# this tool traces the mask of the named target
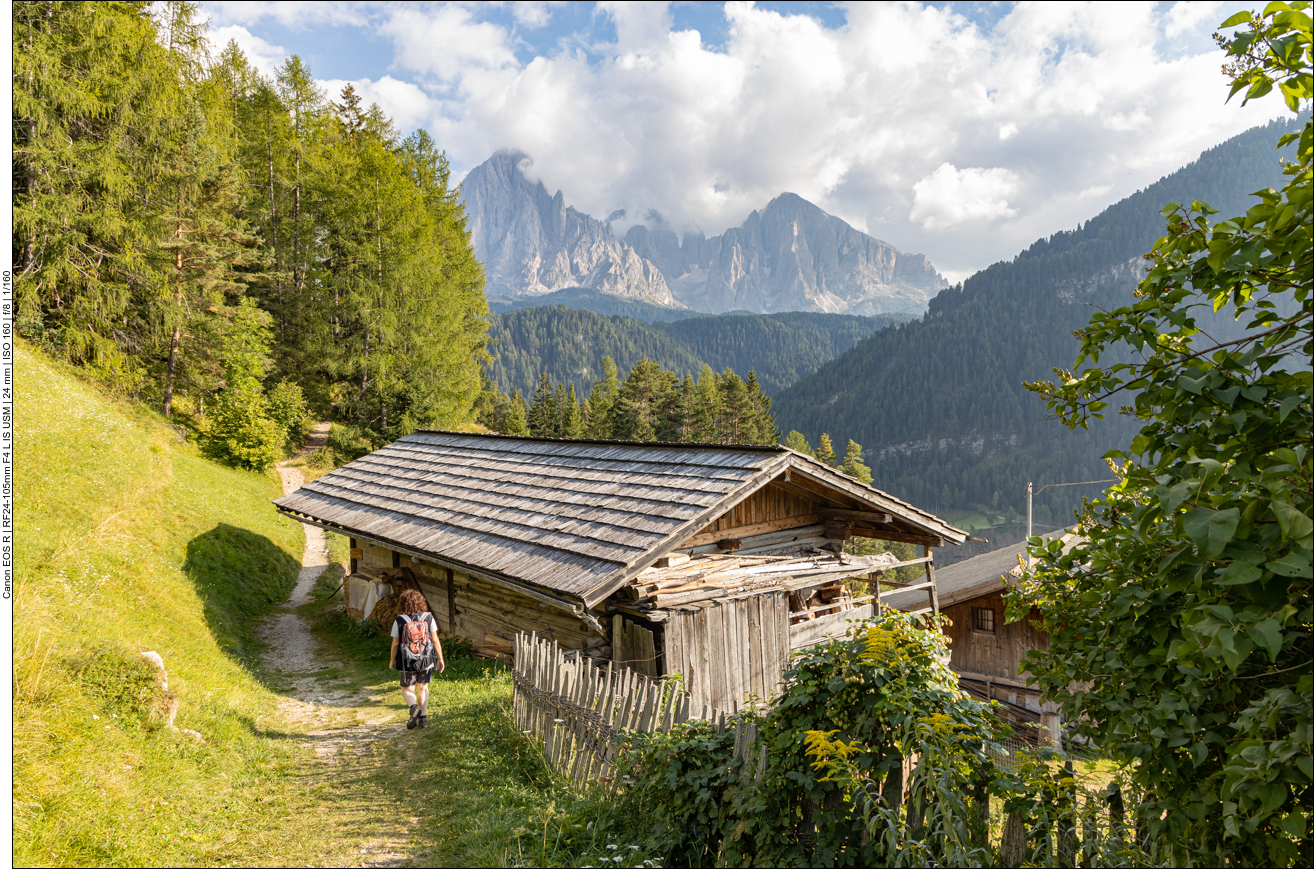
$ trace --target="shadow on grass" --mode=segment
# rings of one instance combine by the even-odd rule
[[[250,670],[259,649],[255,630],[257,620],[286,600],[296,581],[301,564],[267,537],[221,522],[214,529],[189,540],[184,568],[204,604],[204,616],[211,633],[222,650]]]

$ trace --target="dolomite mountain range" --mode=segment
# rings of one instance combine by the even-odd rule
[[[948,285],[924,255],[905,253],[854,228],[793,193],[782,193],[735,228],[709,239],[701,233],[687,233],[682,240],[657,219],[657,227],[636,224],[622,237],[615,236],[610,224],[565,205],[562,191],[550,195],[541,181],[532,181],[523,174],[530,158],[519,151],[500,151],[470,172],[461,186],[475,253],[485,268],[488,295],[513,298],[536,295],[578,286],[621,297],[709,313],[807,311],[867,315],[895,311],[923,312],[930,297]]]

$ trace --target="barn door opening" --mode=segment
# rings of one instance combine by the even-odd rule
[[[665,626],[666,673],[683,673],[686,688],[692,696],[692,707],[700,711],[704,704],[729,712],[735,702],[742,703],[751,694],[768,701],[779,692],[789,661],[790,651],[787,596],[782,592],[772,592],[741,600],[723,602],[692,611],[674,611]]]
[[[628,667],[641,674],[655,679],[659,676],[658,658],[655,635],[653,631],[617,614],[613,617],[612,634],[613,662],[619,665]]]

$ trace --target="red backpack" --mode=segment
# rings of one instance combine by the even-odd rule
[[[422,672],[432,668],[436,659],[436,653],[431,637],[431,623],[427,613],[420,613],[413,617],[401,613],[398,617],[403,620],[399,630],[399,670],[413,672]]]

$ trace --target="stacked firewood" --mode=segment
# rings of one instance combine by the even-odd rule
[[[742,555],[737,553],[696,557],[682,564],[653,568],[640,573],[627,589],[636,610],[666,609],[699,602],[748,596],[774,589],[792,591],[813,586],[829,585],[848,575],[864,574],[887,568],[898,560],[889,555],[854,557],[814,550],[812,555]]]

